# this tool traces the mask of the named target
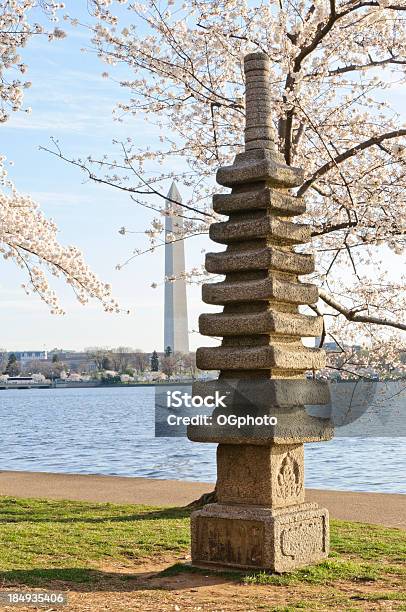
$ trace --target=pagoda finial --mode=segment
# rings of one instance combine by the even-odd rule
[[[246,115],[245,142],[245,150],[260,149],[266,149],[275,151],[274,135],[271,116],[271,99],[269,86],[270,72],[270,61],[268,56],[264,53],[252,53],[244,57],[244,68],[246,87],[245,99]]]

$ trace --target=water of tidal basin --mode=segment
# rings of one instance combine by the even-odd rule
[[[164,479],[215,481],[215,445],[193,443],[183,438],[154,438],[154,389],[150,387],[133,388],[105,388],[9,390],[0,392],[0,423],[1,427],[0,470],[16,470],[133,476]],[[358,438],[336,438],[332,441],[306,445],[306,487],[365,491],[406,492],[406,453],[404,437]],[[405,410],[395,405],[403,422]]]

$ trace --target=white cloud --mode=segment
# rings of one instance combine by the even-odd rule
[[[21,114],[12,116],[4,129],[11,129],[45,131],[49,133],[56,132],[83,132],[89,129],[89,115],[73,117],[67,117],[63,112],[48,112],[42,116],[40,112],[34,115],[26,116]]]
[[[56,205],[74,206],[81,204],[90,204],[95,202],[95,199],[89,196],[85,196],[78,193],[66,192],[65,193],[50,191],[35,191],[30,193],[31,197],[40,204],[45,205],[49,204]]]

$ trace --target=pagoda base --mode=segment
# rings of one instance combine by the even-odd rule
[[[286,508],[273,509],[261,506],[234,505],[217,503],[207,505],[201,510],[192,513],[191,518],[192,552],[192,565],[199,567],[223,569],[266,570],[276,572],[284,572],[321,561],[329,555],[329,518],[328,511],[313,503],[304,503]]]

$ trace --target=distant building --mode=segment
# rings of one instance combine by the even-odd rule
[[[343,347],[346,351],[350,351],[359,352],[363,348],[359,345],[354,345],[350,346],[345,344],[341,346],[334,341],[330,342],[324,342],[324,343],[322,348],[327,352],[335,352],[339,353],[343,351]],[[322,338],[318,337],[315,342],[315,347],[319,346],[321,339]]]
[[[64,350],[55,350],[49,351],[48,355],[48,359],[52,360],[55,355],[56,355],[59,361],[63,362],[66,366],[68,370],[84,371],[85,370],[93,370],[97,369],[93,359],[88,352],[80,351]]]
[[[23,366],[27,364],[28,362],[36,360],[40,361],[44,361],[48,359],[48,353],[45,349],[40,351],[9,351],[8,355],[14,354],[16,358],[21,364]]]

